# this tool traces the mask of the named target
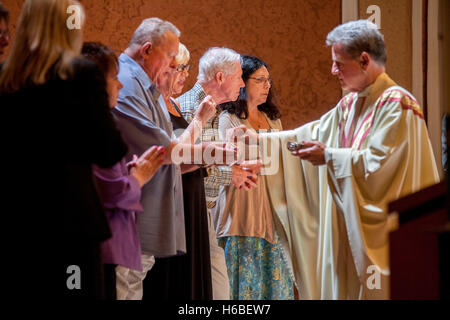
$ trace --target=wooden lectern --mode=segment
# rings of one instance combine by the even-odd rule
[[[447,206],[448,195],[447,190],[447,182],[445,181],[392,202],[389,206],[389,212],[398,214],[398,228],[390,233],[390,264],[391,276],[390,295],[391,299],[450,299],[449,277],[450,269],[449,258],[450,254],[449,239],[450,230]]]

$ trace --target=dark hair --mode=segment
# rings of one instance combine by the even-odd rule
[[[248,110],[247,101],[248,97],[246,87],[240,89],[240,93],[236,101],[224,103],[219,106],[222,110],[236,115],[240,119],[248,119]],[[246,55],[241,55],[242,78],[245,84],[246,84],[251,75],[263,66],[268,68],[267,64],[257,57]],[[274,93],[271,85],[266,102],[258,106],[258,110],[265,113],[272,120],[279,119],[281,116],[280,112],[275,102]]]
[[[113,50],[109,47],[98,42],[84,42],[82,49],[82,55],[86,58],[96,63],[102,72],[106,77],[108,73],[113,67],[118,68],[118,61],[117,56]]]
[[[3,6],[1,2],[0,3],[0,21],[4,19],[7,24],[9,21],[9,11],[4,7]]]

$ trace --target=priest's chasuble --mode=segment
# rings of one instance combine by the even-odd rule
[[[350,93],[343,97],[336,107],[316,121],[290,131],[260,134],[263,150],[262,160],[270,169],[266,176],[270,199],[277,228],[281,230],[282,244],[290,255],[300,299],[389,299],[388,204],[394,200],[438,182],[439,178],[424,118],[418,103],[410,93],[395,84],[384,72],[373,84],[360,93]],[[326,165],[315,167],[310,163],[292,155],[286,147],[288,141],[316,140],[326,145],[325,153]]]

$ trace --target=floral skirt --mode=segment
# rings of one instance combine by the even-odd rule
[[[287,264],[284,259],[282,249],[278,241],[272,244],[261,238],[256,237],[236,236],[218,238],[218,243],[224,250],[230,284],[230,299],[235,300],[290,300],[294,299],[293,282],[290,276]]]

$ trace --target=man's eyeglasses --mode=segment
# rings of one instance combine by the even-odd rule
[[[188,72],[190,68],[190,67],[189,63],[188,65],[181,64],[177,66],[176,69],[177,72],[181,72],[180,73],[185,71]]]
[[[258,84],[265,84],[266,82],[270,84],[268,85],[272,85],[272,79],[270,78],[261,77],[255,78],[251,77],[248,79],[252,79]]]

